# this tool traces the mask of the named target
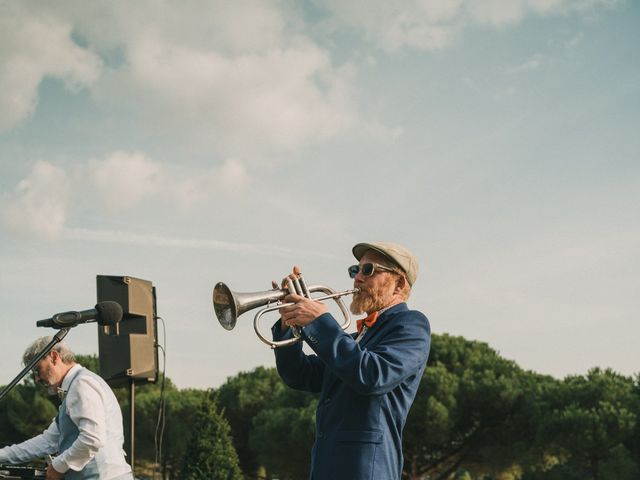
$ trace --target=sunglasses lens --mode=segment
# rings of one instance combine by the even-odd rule
[[[348,272],[351,279],[355,278],[359,271],[359,266],[357,265],[353,265],[348,268]]]
[[[353,265],[348,268],[348,271],[350,278],[355,278],[359,272],[364,276],[372,276],[375,270],[375,265],[372,263],[366,263],[362,265]]]
[[[374,265],[371,263],[366,263],[361,266],[361,268],[362,274],[365,276],[369,276],[373,274],[374,270]]]

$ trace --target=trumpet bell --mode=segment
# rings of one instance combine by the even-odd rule
[[[213,295],[213,303],[215,312],[220,324],[227,330],[232,330],[235,326],[237,318],[237,306],[232,291],[223,282],[219,282],[214,288]]]
[[[215,312],[219,322],[225,329],[232,330],[235,326],[238,317],[247,311],[274,302],[281,300],[289,293],[285,290],[274,289],[266,291],[252,292],[233,292],[224,282],[218,282],[213,289],[213,303]]]

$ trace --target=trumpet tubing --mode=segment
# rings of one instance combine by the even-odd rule
[[[255,292],[235,292],[222,282],[218,282],[213,289],[213,305],[216,316],[220,324],[227,330],[231,330],[235,327],[238,317],[250,310],[260,307],[267,306],[257,312],[254,318],[254,329],[259,339],[272,348],[290,345],[302,340],[297,336],[291,339],[280,341],[269,340],[260,330],[259,321],[264,314],[278,310],[284,306],[291,305],[278,303],[290,293],[288,289],[277,289]],[[337,292],[328,287],[320,285],[307,287],[305,284],[304,291],[313,301],[335,300],[344,317],[344,322],[340,325],[343,330],[349,327],[351,320],[349,312],[341,297],[357,293],[357,288],[341,292]],[[315,298],[310,297],[310,293],[321,292],[326,295]]]

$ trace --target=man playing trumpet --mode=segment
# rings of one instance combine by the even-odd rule
[[[402,448],[402,433],[410,407],[415,397],[428,357],[430,345],[430,326],[425,314],[409,309],[406,303],[418,273],[417,259],[404,247],[390,243],[357,243],[353,248],[353,254],[359,263],[347,269],[358,291],[354,296],[350,309],[353,314],[368,314],[367,318],[358,322],[358,334],[345,333],[323,303],[306,297],[302,291],[291,293],[283,300],[289,304],[279,309],[281,317],[272,330],[274,340],[290,339],[293,334],[290,327],[298,327],[301,338],[312,348],[314,355],[304,355],[301,342],[275,349],[277,369],[284,382],[292,388],[320,393],[316,416],[316,432],[312,455],[310,480],[400,480],[403,465]],[[294,267],[293,273],[283,280],[283,285],[300,276],[299,268]]]

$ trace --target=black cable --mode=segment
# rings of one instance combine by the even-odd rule
[[[160,320],[162,324],[163,333],[162,335],[164,346],[159,344],[158,341],[156,346],[162,351],[162,356],[163,360],[161,374],[161,381],[160,398],[158,410],[158,415],[154,439],[155,457],[155,464],[158,471],[161,475],[162,447],[165,424],[165,412],[166,408],[165,393],[166,363],[166,327],[162,317],[156,317],[156,320]],[[153,479],[156,479],[156,469],[154,469]]]

